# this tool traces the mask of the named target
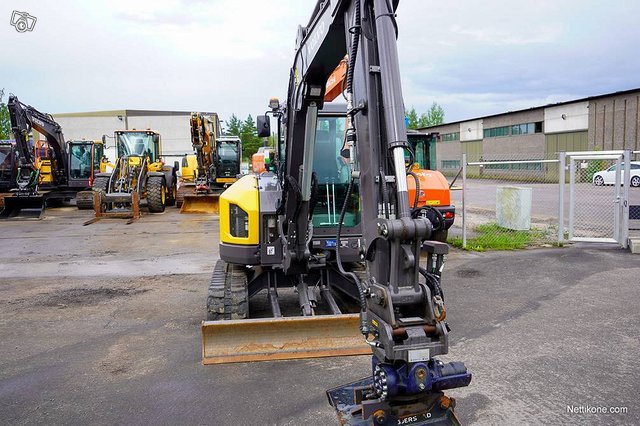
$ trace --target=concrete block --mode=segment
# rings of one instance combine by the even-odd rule
[[[499,186],[496,190],[496,218],[498,226],[509,229],[516,230],[530,230],[531,226],[532,192],[532,188],[528,188],[511,186]]]
[[[631,253],[638,254],[640,254],[640,238],[629,238],[629,246]]]

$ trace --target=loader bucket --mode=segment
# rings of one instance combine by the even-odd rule
[[[219,214],[219,194],[214,195],[212,194],[207,194],[205,195],[185,195],[180,209],[180,213],[205,214]]]
[[[355,355],[370,355],[372,351],[359,330],[360,320],[358,313],[347,315],[324,315],[320,316],[211,321],[203,321],[201,326],[202,336],[202,362],[204,365],[240,362],[263,361]]]
[[[18,219],[40,219],[45,207],[45,201],[43,196],[39,195],[33,195],[29,196],[12,196],[4,198],[4,208],[0,213],[0,219],[9,219],[13,218]]]

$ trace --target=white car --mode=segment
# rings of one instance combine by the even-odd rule
[[[597,172],[593,176],[593,184],[597,186],[608,185],[614,185],[615,181],[616,170],[616,166],[614,165],[605,170]],[[630,181],[630,185],[633,187],[640,187],[640,162],[635,161],[630,163],[630,172],[631,176]],[[624,165],[623,163],[621,166],[621,172],[623,177]]]

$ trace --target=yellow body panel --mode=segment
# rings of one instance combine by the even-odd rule
[[[255,245],[259,244],[259,193],[257,179],[256,175],[246,175],[237,181],[221,194],[219,199],[220,219],[220,241],[224,243],[243,245]],[[248,237],[244,238],[232,236],[230,229],[230,204],[235,204],[247,213],[248,217]]]
[[[237,179],[235,178],[216,178],[216,182],[219,183],[232,183],[236,182]]]
[[[185,166],[183,160],[183,164],[181,170],[182,182],[189,182],[194,181],[197,176],[197,172],[198,168],[196,155],[190,154],[185,156],[187,165]]]
[[[51,160],[45,159],[41,159],[37,161],[36,165],[39,171],[40,175],[40,184],[51,184],[53,181],[52,169]]]

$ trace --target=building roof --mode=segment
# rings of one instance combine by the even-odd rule
[[[185,115],[189,116],[193,111],[172,111],[150,110],[123,109],[121,110],[108,110],[84,112],[62,113],[50,114],[53,116],[58,118],[65,117],[107,117],[118,116],[118,115],[130,117],[141,116],[180,116]],[[214,112],[202,112],[202,114],[209,115],[218,115]]]
[[[625,95],[640,91],[640,88],[636,88],[625,90],[582,98],[566,101],[538,106],[512,111],[503,112],[494,114],[450,122],[447,122],[437,125],[421,128],[418,130],[424,130],[466,122],[505,115],[530,111],[557,106],[567,105],[573,103],[595,100],[607,97]]]

